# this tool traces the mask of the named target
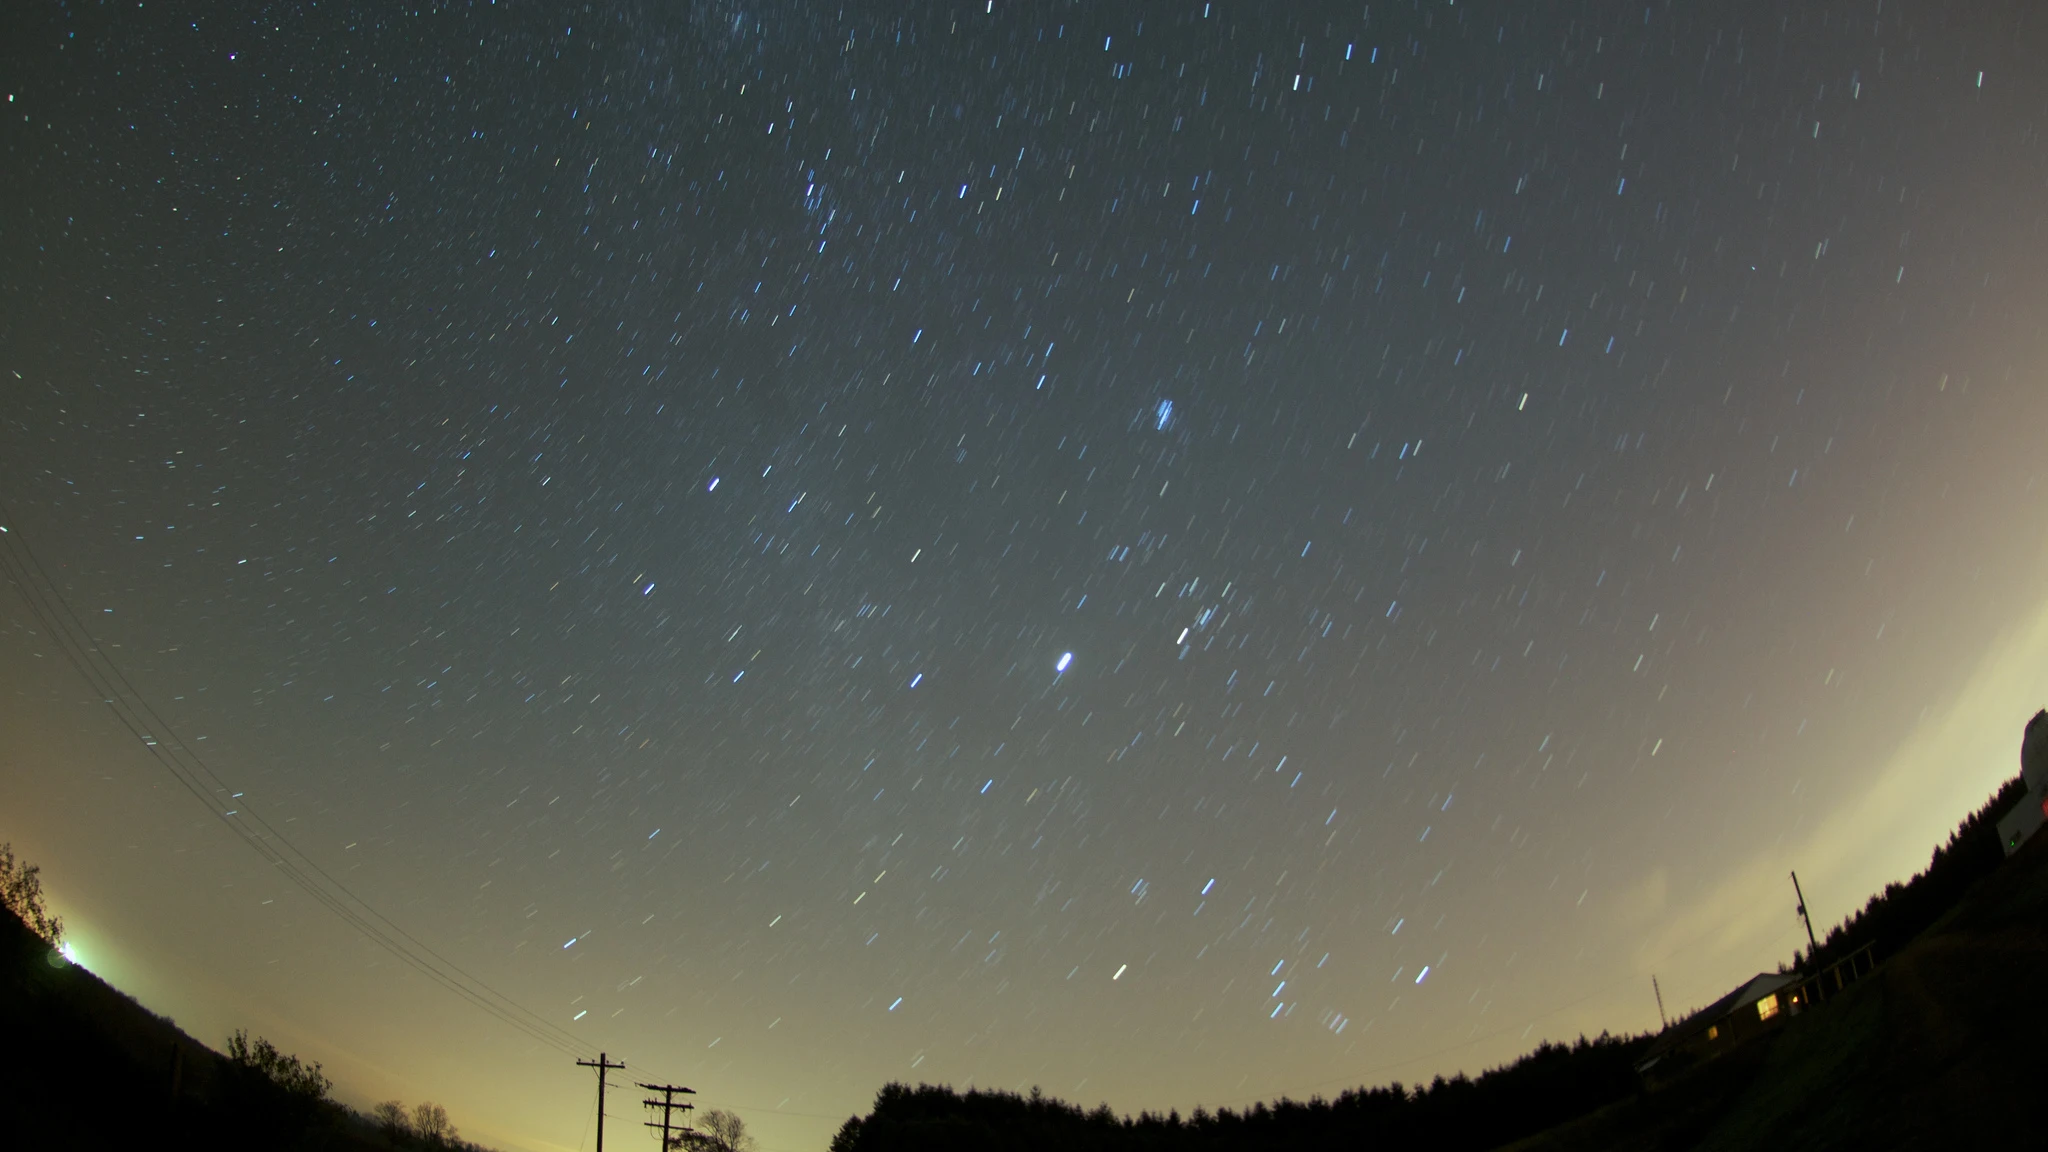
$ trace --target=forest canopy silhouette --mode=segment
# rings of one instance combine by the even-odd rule
[[[1429,1148],[1432,1152],[1480,1152],[1522,1139],[1644,1093],[1634,1066],[1660,1035],[1603,1035],[1566,1044],[1545,1043],[1511,1063],[1470,1078],[1462,1074],[1411,1087],[1398,1083],[1347,1090],[1333,1099],[1281,1100],[1242,1108],[1118,1117],[1106,1104],[1090,1110],[1045,1095],[891,1083],[879,1090],[870,1114],[849,1118],[832,1141],[831,1152],[935,1152],[958,1149],[1022,1150],[1054,1147],[1082,1152],[1232,1152],[1271,1149]],[[1995,822],[2024,793],[2024,781],[2015,776],[1964,819],[1944,844],[1934,848],[1928,867],[1909,880],[1889,885],[1829,931],[1812,955],[1793,954],[1790,969],[1815,972],[1869,945],[1880,961],[1902,948],[1957,906],[1971,887],[1999,868],[2005,859]]]

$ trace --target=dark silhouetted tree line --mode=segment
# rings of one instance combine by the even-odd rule
[[[420,1102],[408,1110],[400,1101],[390,1100],[379,1103],[372,1108],[369,1119],[391,1147],[399,1149],[417,1148],[430,1152],[473,1150],[478,1147],[459,1139],[456,1128],[441,1105],[430,1102]]]
[[[1809,958],[1795,953],[1794,968],[1817,971],[1845,958],[1868,944],[1879,961],[1891,955],[1955,907],[1972,885],[2004,864],[2005,856],[1995,824],[2025,793],[2023,778],[2015,776],[1958,826],[1945,845],[1935,847],[1929,866],[1904,883],[1892,883],[1870,898],[1865,907],[1831,929]]]
[[[711,1109],[700,1118],[693,1127],[687,1128],[673,1139],[673,1147],[684,1152],[757,1152],[757,1142],[747,1131],[744,1121],[735,1113],[719,1109]]]
[[[1260,1102],[1243,1110],[1118,1117],[1105,1104],[1091,1111],[1043,1095],[974,1090],[962,1094],[944,1086],[890,1084],[881,1089],[869,1116],[850,1118],[831,1142],[831,1152],[953,1152],[964,1149],[1004,1152],[1056,1148],[1071,1152],[1242,1152],[1425,1148],[1435,1152],[1482,1152],[1632,1096],[1640,1089],[1632,1066],[1651,1038],[1603,1036],[1569,1045],[1544,1044],[1515,1062],[1472,1079],[1462,1075],[1409,1089],[1400,1084],[1349,1090],[1330,1100]]]
[[[255,1143],[281,1146],[302,1137],[322,1116],[324,1106],[333,1107],[327,1096],[333,1085],[319,1065],[282,1052],[261,1036],[252,1040],[246,1030],[237,1029],[228,1039],[217,1099],[228,1123],[245,1132]]]
[[[1519,1060],[1471,1079],[1462,1076],[1408,1089],[1399,1084],[1346,1091],[1332,1100],[1261,1102],[1243,1110],[1119,1117],[1105,1105],[1090,1111],[1044,1095],[891,1084],[879,1091],[870,1115],[850,1118],[832,1141],[831,1152],[952,1152],[961,1148],[1001,1152],[1057,1148],[1067,1152],[1233,1152],[1283,1148],[1293,1151],[1426,1148],[1431,1152],[1481,1152],[1527,1137],[1639,1093],[1633,1064],[1655,1037],[1616,1038],[1605,1035],[1571,1045],[1544,1044]],[[1958,905],[1971,887],[2006,860],[1995,823],[2025,792],[2017,776],[1961,822],[1924,871],[1871,897],[1865,907],[1829,931],[1811,957],[1795,955],[1796,967],[1822,969],[1869,945],[1879,961],[1900,949]]]

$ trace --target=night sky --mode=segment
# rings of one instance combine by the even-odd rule
[[[1671,1011],[1704,1004],[1803,945],[1788,869],[1823,927],[1905,874],[2015,766],[2020,725],[2048,696],[2048,553],[2039,429],[2048,421],[2048,35],[2032,2],[898,4],[95,4],[21,0],[0,16],[0,521],[163,725],[138,743],[13,589],[0,602],[0,836],[39,864],[84,962],[212,1043],[244,1026],[328,1067],[345,1101],[439,1099],[466,1136],[520,1149],[589,1147],[593,1077],[564,1052],[429,981],[308,896],[236,835],[252,816],[415,941],[581,1045],[739,1111],[772,1150],[816,1149],[888,1079],[1045,1091],[1091,1106],[1190,1110],[1493,1066],[1546,1039],[1656,1027],[1655,974]],[[223,784],[196,800],[153,755],[190,752]],[[614,1147],[648,1141],[632,1091],[612,1099]]]

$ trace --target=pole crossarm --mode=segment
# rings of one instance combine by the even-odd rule
[[[598,1061],[578,1060],[576,1065],[597,1070],[598,1078],[598,1107],[596,1129],[596,1152],[603,1152],[604,1126],[605,1113],[604,1104],[607,1079],[607,1072],[614,1069],[622,1070],[627,1066],[622,1062],[609,1062],[607,1053],[601,1052]]]
[[[677,1133],[689,1132],[687,1126],[677,1124],[673,1118],[675,1113],[693,1109],[694,1105],[687,1103],[677,1103],[676,1095],[695,1095],[694,1089],[682,1086],[638,1082],[637,1086],[652,1092],[659,1092],[663,1094],[661,1099],[647,1098],[642,1102],[646,1107],[662,1109],[662,1118],[658,1123],[651,1121],[644,1123],[648,1128],[658,1128],[662,1134],[662,1148],[664,1152],[677,1147]]]

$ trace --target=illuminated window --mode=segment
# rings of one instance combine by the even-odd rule
[[[1707,1032],[1707,1039],[1711,1041],[1718,1038],[1718,1026],[1710,1026]]]
[[[1760,1020],[1769,1020],[1779,1013],[1779,1000],[1776,994],[1756,1002],[1756,1006]]]

